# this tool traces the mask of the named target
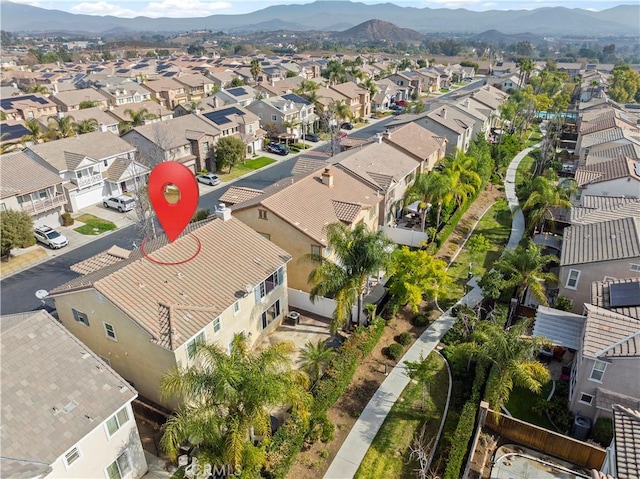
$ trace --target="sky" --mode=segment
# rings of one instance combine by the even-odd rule
[[[157,0],[153,1],[141,0],[95,0],[83,1],[61,0],[10,0],[17,3],[22,3],[48,9],[55,9],[77,14],[106,15],[128,18],[143,16],[154,18],[161,17],[202,17],[215,14],[239,14],[248,13],[274,5],[299,4],[311,3],[311,0]],[[465,8],[469,10],[480,11],[491,10],[532,9],[541,7],[558,6],[596,10],[601,10],[624,4],[633,4],[639,0],[479,0],[360,0],[361,3],[372,4],[389,2],[401,6],[410,6],[420,8]]]

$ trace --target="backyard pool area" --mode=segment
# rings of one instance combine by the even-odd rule
[[[494,453],[490,479],[573,479],[580,478],[591,479],[591,474],[565,461],[553,458],[534,450],[512,444],[507,444],[498,448]]]

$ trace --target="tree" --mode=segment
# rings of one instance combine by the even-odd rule
[[[42,126],[38,120],[34,118],[26,121],[25,124],[26,128],[30,131],[30,135],[25,135],[22,139],[23,142],[32,141],[37,144],[42,140],[43,136]]]
[[[612,79],[607,91],[613,100],[622,103],[626,103],[634,101],[640,87],[640,74],[632,69],[626,64],[617,64],[612,71]]]
[[[72,136],[76,133],[73,127],[75,121],[73,116],[69,115],[60,116],[50,117],[48,120],[48,127],[50,131],[51,135],[58,139],[61,138],[67,138]]]
[[[335,118],[340,121],[347,120],[352,118],[353,114],[350,109],[348,104],[343,100],[338,100],[340,101],[334,102],[334,106]]]
[[[507,288],[507,284],[502,274],[496,270],[491,270],[482,277],[478,283],[482,290],[483,297],[493,300],[499,299],[503,291]]]
[[[240,77],[234,77],[231,82],[231,85],[234,87],[244,86],[244,80]]]
[[[98,121],[93,118],[82,120],[74,124],[75,131],[79,134],[84,134],[96,131],[98,128]]]
[[[215,159],[218,170],[222,170],[223,168],[228,167],[230,173],[234,165],[239,162],[244,161],[245,157],[246,147],[243,141],[239,137],[233,136],[228,136],[220,139],[215,146]]]
[[[92,108],[97,106],[97,103],[94,101],[87,100],[80,102],[79,107],[79,110]]]
[[[382,231],[370,231],[365,223],[359,223],[352,229],[341,223],[333,223],[326,227],[327,246],[331,249],[333,258],[327,258],[321,255],[313,254],[306,255],[302,258],[318,265],[309,275],[308,280],[311,285],[310,298],[313,303],[319,296],[331,296],[337,301],[331,324],[331,329],[334,333],[341,327],[347,327],[354,304],[357,300],[357,311],[356,322],[360,322],[364,292],[369,275],[378,275],[380,270],[386,269],[389,263],[393,243],[386,237]]]
[[[425,358],[421,352],[419,361],[405,361],[404,363],[406,367],[408,376],[413,380],[418,382],[421,388],[421,407],[424,412],[426,405],[426,396],[430,385],[437,372],[436,368],[435,353],[431,354]]]
[[[255,84],[256,82],[257,84],[257,79],[262,70],[261,68],[260,61],[257,59],[252,59],[251,61],[250,68],[250,72],[253,78]]]
[[[530,193],[527,198],[522,207],[527,216],[529,229],[534,232],[539,226],[541,233],[544,229],[544,223],[548,218],[553,223],[555,220],[553,213],[555,208],[569,208],[573,205],[569,199],[572,192],[575,191],[575,180],[566,180],[559,184],[556,180],[550,180],[543,176],[537,176],[532,180],[528,189]]]
[[[24,244],[33,239],[33,221],[30,215],[25,212],[8,209],[0,212],[0,248],[2,257],[8,256],[13,248],[22,247]]]
[[[446,270],[446,262],[436,259],[425,250],[411,250],[405,246],[395,250],[392,254],[390,267],[388,273],[390,279],[387,287],[399,305],[409,304],[414,312],[418,312],[419,306],[423,299],[434,300],[445,291],[451,280]]]
[[[144,125],[146,120],[156,119],[158,116],[152,113],[146,108],[142,108],[139,110],[125,109],[124,114],[129,116],[131,120],[130,123],[131,127],[135,127],[139,126]]]
[[[290,355],[296,349],[291,342],[273,344],[258,352],[252,352],[244,335],[236,334],[228,352],[216,343],[197,343],[193,350],[193,363],[187,367],[171,370],[161,380],[160,389],[164,398],[177,397],[183,406],[165,424],[161,444],[172,459],[176,458],[183,443],[188,440],[191,444],[198,447],[197,457],[200,464],[227,464],[254,474],[265,464],[264,445],[253,446],[253,435],[267,437],[271,436],[270,421],[270,410],[275,407],[290,406],[293,412],[306,421],[311,400],[308,390],[308,378],[303,372],[292,369]]]
[[[542,255],[541,248],[529,240],[526,246],[519,246],[514,249],[505,251],[500,259],[494,264],[494,268],[500,273],[505,281],[507,286],[516,288],[516,293],[519,303],[523,303],[527,290],[542,304],[548,306],[545,291],[544,283],[548,282],[553,284],[557,283],[557,277],[552,273],[543,272],[545,267],[552,262],[557,261],[557,257],[550,255]]]
[[[515,385],[526,388],[535,393],[539,392],[542,386],[550,380],[550,375],[548,369],[534,358],[537,351],[548,343],[547,339],[532,337],[525,334],[529,323],[525,320],[506,330],[496,323],[488,321],[481,323],[472,335],[474,341],[456,346],[456,353],[473,358],[491,366],[485,392],[485,398],[489,403],[493,410],[498,411],[508,400],[512,390]]]
[[[32,85],[28,88],[27,93],[39,93],[45,95],[51,94],[50,93],[49,89],[45,86],[41,84],[35,84],[33,85]]]
[[[16,149],[19,144],[19,142],[14,142],[6,141],[5,143],[5,139],[10,135],[7,133],[2,133],[0,136],[0,154],[8,153]]]
[[[322,376],[331,359],[335,354],[335,350],[327,345],[323,340],[316,343],[309,341],[300,352],[301,366],[303,371],[307,373],[311,381],[311,384],[315,384]]]

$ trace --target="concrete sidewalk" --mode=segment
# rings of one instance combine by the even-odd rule
[[[354,477],[371,444],[391,409],[410,381],[406,371],[405,361],[418,361],[421,355],[426,358],[438,344],[444,335],[454,324],[456,320],[451,314],[451,308],[439,317],[416,341],[409,349],[380,386],[354,425],[325,474],[323,479],[349,479]],[[524,233],[524,218],[515,193],[515,174],[518,166],[522,160],[534,147],[525,149],[517,155],[510,164],[504,182],[506,195],[512,214],[512,227],[507,249],[515,248],[519,243]],[[474,288],[457,303],[473,307],[482,300],[482,290],[477,284],[475,277],[468,284]]]

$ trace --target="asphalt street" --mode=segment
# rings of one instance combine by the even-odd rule
[[[78,248],[69,251],[40,264],[0,281],[0,314],[10,314],[40,309],[44,304],[34,296],[37,290],[51,290],[78,276],[69,269],[71,265],[104,251],[114,244],[130,250],[133,244],[140,244],[141,238],[135,226],[128,226]],[[259,189],[263,189],[290,175],[296,160],[296,156],[289,159],[281,160],[275,165],[235,182],[232,186],[241,186]],[[221,196],[230,186],[216,188],[200,197],[198,208],[214,210]],[[377,133],[384,132],[387,124],[393,121],[394,117],[390,117],[354,132],[350,136],[357,138],[369,138]],[[462,90],[471,90],[483,84],[485,80],[480,80],[464,86]],[[447,98],[462,93],[458,90],[441,95],[438,99]],[[51,300],[46,300],[45,308],[51,309],[53,305]]]

